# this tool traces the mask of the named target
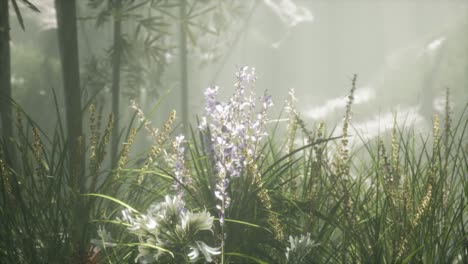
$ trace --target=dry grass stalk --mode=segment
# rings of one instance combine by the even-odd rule
[[[91,175],[96,175],[99,171],[101,165],[104,160],[106,153],[106,147],[110,139],[110,136],[113,129],[113,122],[114,118],[112,113],[111,115],[110,113],[107,125],[104,131],[104,133],[99,143],[96,144],[95,153],[95,155],[91,157],[90,168]],[[98,134],[98,127],[100,126],[97,126],[96,131],[96,138]]]
[[[0,176],[2,180],[3,184],[3,188],[6,194],[7,193],[10,197],[12,194],[12,188],[11,183],[10,174],[5,166],[4,160],[0,159]]]
[[[395,113],[394,123],[393,124],[391,142],[392,142],[391,147],[391,155],[392,161],[391,159],[393,177],[395,188],[399,188],[400,184],[401,177],[400,176],[400,162],[399,157],[400,145],[398,137],[398,132],[397,117]]]
[[[36,172],[38,176],[44,176],[47,174],[46,169],[43,162],[44,162],[42,157],[43,145],[42,141],[39,134],[39,130],[35,127],[32,128],[33,140],[33,152],[36,163],[37,163]]]
[[[414,216],[413,217],[410,222],[410,226],[408,232],[407,230],[407,234],[409,234],[419,226],[422,217],[427,210],[430,204],[432,197],[433,184],[434,184],[432,175],[430,175],[428,181],[428,185],[426,195],[422,198]],[[403,255],[406,250],[406,248],[408,241],[406,237],[402,236],[400,240],[399,247],[397,255],[397,259],[400,259]]]
[[[284,239],[284,232],[281,225],[280,221],[277,215],[272,210],[272,205],[270,195],[268,194],[268,190],[264,188],[261,179],[261,175],[255,162],[247,153],[243,153],[247,158],[247,163],[248,163],[247,167],[249,171],[253,177],[253,182],[254,186],[258,189],[257,197],[263,206],[269,213],[269,221],[272,226],[275,237],[276,240],[281,241]]]
[[[98,137],[99,139],[98,131],[96,123],[96,109],[94,104],[91,104],[89,108],[90,116],[89,115],[90,137],[90,160],[94,160],[96,157],[96,151],[98,143]]]
[[[383,171],[384,189],[389,203],[392,208],[395,209],[395,201],[396,191],[394,187],[394,176],[391,165],[390,164],[388,156],[387,157],[385,146],[382,140],[379,141],[380,158],[381,156],[380,162],[382,163]]]
[[[352,225],[354,221],[354,217],[351,216],[351,214],[353,203],[350,196],[349,183],[348,185],[349,179],[350,168],[349,163],[349,146],[348,131],[349,127],[352,117],[352,105],[354,101],[354,94],[356,87],[357,75],[354,75],[352,79],[352,85],[346,106],[346,111],[343,120],[342,134],[342,138],[339,146],[338,147],[338,156],[335,158],[333,166],[335,171],[336,182],[338,183],[335,195],[339,198],[342,193],[343,199],[344,210],[351,225]]]
[[[133,144],[137,134],[137,130],[136,128],[132,128],[128,137],[127,142],[124,143],[124,146],[120,155],[118,162],[118,166],[117,166],[115,175],[118,179],[119,178],[121,170],[124,168],[128,161],[128,157],[130,150],[130,149]]]
[[[134,104],[132,107],[137,110],[137,114],[139,115],[141,121],[144,122],[144,126],[151,135],[153,139],[154,143],[149,154],[148,153],[147,159],[141,171],[142,171],[138,176],[137,180],[140,185],[143,182],[145,177],[145,172],[161,153],[162,151],[162,147],[165,142],[166,141],[171,130],[176,117],[176,111],[172,110],[167,121],[165,123],[162,130],[158,132],[158,130],[150,126],[150,122],[145,118],[144,114],[141,109],[140,109]]]

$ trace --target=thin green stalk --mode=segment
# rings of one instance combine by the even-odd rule
[[[188,28],[186,12],[186,0],[179,0],[179,45],[180,67],[180,75],[181,101],[180,101],[182,109],[181,114],[183,129],[185,135],[189,135],[189,105],[188,97],[189,99],[188,80],[188,73],[187,46],[187,33]]]
[[[111,149],[111,164],[113,169],[115,169],[117,165],[119,144],[119,137],[120,129],[119,124],[120,92],[120,71],[121,67],[122,45],[122,32],[121,34],[122,15],[121,0],[113,0],[114,17],[113,15],[114,22],[113,35],[112,72],[112,111],[114,118],[113,128],[112,132]]]

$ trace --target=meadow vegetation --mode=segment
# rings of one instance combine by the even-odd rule
[[[268,111],[273,100],[267,94],[256,96],[255,69],[243,66],[236,74],[236,82],[232,96],[224,102],[218,99],[219,87],[209,87],[205,93],[205,111],[187,135],[179,135],[174,125],[179,122],[174,111],[158,129],[135,103],[131,106],[135,116],[123,131],[124,143],[119,149],[116,168],[109,167],[108,147],[113,129],[113,116],[105,117],[99,107],[92,103],[86,104],[83,112],[88,120],[86,138],[81,141],[87,158],[83,186],[76,189],[67,167],[68,143],[60,117],[54,135],[46,134],[17,104],[15,125],[18,135],[14,142],[20,166],[15,169],[10,167],[4,149],[0,150],[0,263],[350,263],[468,263],[468,242],[467,177],[468,173],[467,106],[458,113],[452,113],[447,92],[445,115],[434,115],[432,134],[422,134],[409,125],[402,127],[395,122],[392,133],[368,140],[352,127],[352,106],[357,77],[353,77],[339,137],[332,137],[333,128],[328,128],[323,124],[308,124],[294,107],[294,98],[288,99],[284,113],[288,119],[286,136],[276,131],[283,123],[269,121]],[[151,139],[150,147],[143,153],[132,150],[132,145],[140,134]],[[73,219],[76,215],[71,208],[77,197],[81,197],[84,222]],[[72,233],[77,229],[84,231],[81,240],[87,251],[77,251]],[[353,148],[350,143],[351,136],[361,141],[363,147]]]

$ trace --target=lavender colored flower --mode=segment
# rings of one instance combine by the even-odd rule
[[[190,184],[190,179],[189,172],[185,165],[185,148],[183,145],[184,139],[184,135],[179,135],[172,141],[173,153],[169,155],[165,150],[165,157],[166,161],[169,165],[173,169],[175,178],[173,187],[176,192],[176,194],[180,203],[183,203],[184,190],[184,186]],[[179,207],[183,208],[185,204],[180,204]]]
[[[247,163],[247,156],[254,160],[258,155],[258,147],[262,140],[267,135],[266,131],[267,111],[272,105],[271,97],[267,95],[257,98],[253,90],[256,75],[255,68],[245,66],[240,68],[236,75],[237,80],[234,93],[227,102],[221,102],[216,99],[220,87],[208,87],[204,94],[206,103],[205,108],[206,116],[203,117],[199,128],[206,133],[205,143],[207,147],[206,152],[215,169],[216,176],[215,189],[215,196],[219,201],[217,208],[219,212],[220,222],[223,226],[225,214],[225,209],[229,207],[230,203],[230,199],[228,189],[231,179],[240,177]],[[257,110],[257,103],[259,106]]]

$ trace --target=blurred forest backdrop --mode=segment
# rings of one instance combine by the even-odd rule
[[[434,114],[447,110],[445,98],[448,89],[453,120],[462,112],[468,101],[468,2],[461,0],[438,1],[434,0],[355,0],[351,1],[337,0],[99,0],[0,0],[0,95],[2,154],[5,163],[16,173],[37,169],[19,164],[25,149],[44,148],[44,153],[34,152],[37,163],[45,153],[56,153],[49,160],[57,167],[38,165],[41,169],[67,172],[67,184],[72,191],[69,198],[71,209],[70,226],[76,226],[70,234],[72,244],[82,251],[86,247],[86,224],[90,218],[91,204],[87,198],[72,195],[104,190],[95,187],[107,182],[106,176],[94,181],[82,176],[88,170],[117,169],[123,153],[130,151],[125,147],[132,132],[129,127],[141,117],[134,110],[145,112],[152,124],[161,128],[174,108],[178,114],[173,129],[190,136],[204,110],[204,89],[211,86],[231,87],[235,80],[231,74],[242,65],[255,66],[259,80],[256,84],[257,94],[267,91],[273,98],[272,121],[281,122],[286,99],[294,89],[295,105],[305,123],[323,122],[334,127],[346,111],[349,86],[355,72],[358,77],[354,98],[354,128],[364,138],[371,139],[391,130],[394,125],[414,124],[417,131],[432,131]],[[149,149],[152,137],[138,136],[131,151],[137,157]],[[96,153],[103,152],[102,160],[87,162],[87,155],[96,150],[88,148],[88,143],[97,145]],[[102,143],[89,141],[93,131],[106,130],[106,125],[112,128],[103,132]],[[230,89],[221,89],[220,94],[223,99],[232,93]],[[330,137],[341,135],[342,128],[338,125]],[[47,142],[42,146],[32,144],[40,137]],[[143,165],[144,157],[135,161],[136,166]],[[18,190],[21,181],[13,182]],[[26,204],[21,210],[28,211]]]
[[[248,65],[256,67],[262,79],[258,87],[272,94],[279,109],[291,88],[296,89],[299,110],[310,120],[328,120],[333,123],[342,116],[333,110],[343,109],[346,85],[354,72],[359,75],[358,100],[361,123],[376,123],[378,119],[384,119],[394,111],[402,111],[413,119],[430,119],[434,109],[439,109],[433,99],[443,98],[445,88],[450,88],[455,98],[466,99],[466,71],[468,67],[467,35],[468,5],[465,1],[453,0],[443,2],[430,0],[406,1],[292,1],[288,0],[242,1],[193,1],[186,10],[187,22],[181,34],[179,22],[180,12],[177,0],[167,1],[127,1],[117,15],[112,4],[101,1],[77,1],[76,13],[82,97],[84,102],[96,94],[101,106],[110,107],[116,75],[115,63],[119,64],[119,115],[122,120],[130,116],[128,109],[130,100],[135,100],[143,110],[150,108],[164,96],[165,101],[154,118],[165,117],[174,106],[186,119],[195,120],[195,115],[203,109],[202,95],[205,88],[211,85],[229,86],[232,82],[232,72],[237,66]],[[36,12],[19,1],[18,5],[24,21],[25,30],[21,29],[12,5],[10,12],[13,98],[20,103],[35,120],[50,127],[54,127],[55,119],[36,110],[53,111],[53,90],[62,104],[62,90],[56,16],[54,0],[31,1],[41,12]],[[116,43],[120,43],[120,62],[112,61]]]

